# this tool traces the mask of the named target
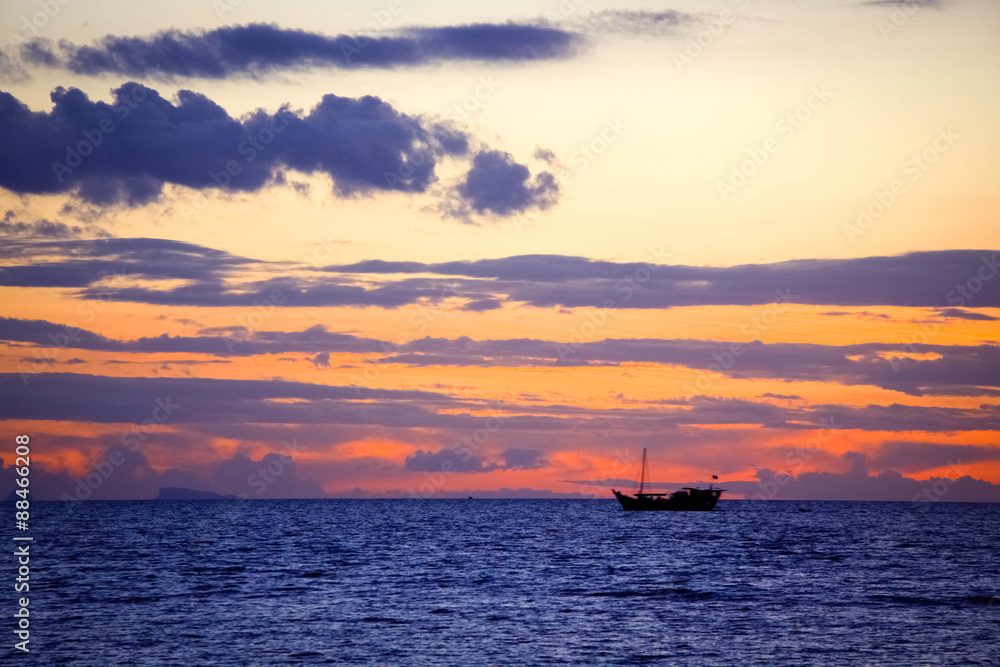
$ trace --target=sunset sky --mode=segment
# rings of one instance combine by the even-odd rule
[[[996,178],[1000,145],[1000,5],[986,0],[780,2],[760,0],[617,4],[579,0],[477,4],[440,1],[185,0],[162,5],[86,0],[13,0],[0,11],[0,376],[4,497],[12,487],[14,435],[31,435],[33,488],[39,498],[153,498],[161,487],[181,487],[249,497],[611,497],[611,487],[632,490],[643,448],[648,448],[654,481],[665,487],[718,480],[733,499],[1000,500],[1000,192]]]

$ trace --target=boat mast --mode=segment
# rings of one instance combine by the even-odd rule
[[[640,477],[639,495],[643,493],[644,487],[648,485],[647,451],[645,447],[643,450]]]

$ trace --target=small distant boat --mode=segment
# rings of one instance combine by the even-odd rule
[[[651,493],[645,492],[645,488],[649,486],[646,448],[643,452],[639,489],[635,496],[630,496],[613,489],[612,490],[624,510],[631,511],[708,511],[714,509],[724,489],[716,489],[710,484],[709,489],[701,489],[690,487],[686,487],[672,493]]]

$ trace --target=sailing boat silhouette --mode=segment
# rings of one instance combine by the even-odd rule
[[[709,489],[700,489],[692,487],[686,487],[672,493],[653,493],[645,492],[646,487],[650,487],[646,448],[643,451],[638,494],[630,496],[613,489],[612,490],[624,510],[633,511],[709,511],[715,507],[724,489],[715,489],[711,483]],[[718,478],[713,475],[713,480]]]

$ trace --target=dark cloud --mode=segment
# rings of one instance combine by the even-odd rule
[[[520,469],[529,470],[545,468],[548,464],[543,451],[537,449],[509,448],[503,452],[504,469]]]
[[[0,406],[0,419],[29,419],[141,424],[144,420],[165,416],[169,424],[214,424],[243,422],[258,424],[332,424],[377,426],[394,429],[423,428],[471,432],[483,426],[483,419],[468,412],[482,407],[439,393],[414,390],[385,390],[356,386],[326,386],[282,380],[225,380],[201,378],[133,377],[110,377],[80,374],[37,372],[28,376],[18,373],[0,374],[0,390],[7,398]],[[557,417],[527,415],[508,418],[507,423],[514,429],[559,429],[565,423]]]
[[[450,339],[424,337],[402,345],[328,330],[325,325],[316,325],[300,332],[254,331],[241,327],[201,329],[201,336],[158,336],[127,340],[111,339],[86,330],[40,320],[0,318],[0,340],[12,343],[28,343],[44,348],[62,348],[133,353],[201,353],[220,357],[297,353],[310,354],[316,366],[329,365],[331,353],[357,353],[377,355],[370,362],[416,366],[519,367],[598,366],[628,363],[657,363],[699,369],[707,380],[720,374],[736,378],[834,382],[846,385],[869,385],[913,395],[1000,396],[1000,346],[991,344],[964,346],[954,345],[868,343],[840,346],[792,343],[731,342],[682,339],[612,339],[575,343],[529,339],[475,340],[465,337]],[[683,388],[687,394],[705,393],[700,375]],[[799,396],[768,393],[761,398],[801,400]]]
[[[30,78],[27,70],[22,63],[14,56],[10,53],[0,50],[0,83],[4,83],[19,84],[27,82]]]
[[[32,493],[37,500],[147,500],[155,498],[162,487],[169,487],[205,490],[251,499],[296,498],[321,498],[327,496],[318,484],[302,477],[293,452],[266,454],[258,461],[240,452],[209,467],[198,471],[173,468],[161,472],[151,466],[143,452],[114,443],[107,446],[84,477],[76,478],[65,472],[50,472],[44,465],[32,468]],[[5,467],[0,459],[0,493],[4,498],[15,486],[14,465]],[[85,444],[83,438],[57,437],[50,440],[50,444],[68,447]]]
[[[111,234],[95,225],[78,226],[43,219],[31,222],[17,221],[13,211],[8,210],[0,224],[0,235],[9,238],[29,239],[33,240],[76,239],[86,236],[91,236],[101,238],[110,238]]]
[[[915,511],[925,510],[934,502],[1000,502],[1000,485],[966,475],[917,479],[905,476],[891,469],[876,475],[859,476],[847,473],[821,472],[802,473],[796,476],[767,469],[757,470],[757,479],[753,481],[726,481],[722,484],[730,494],[757,501],[778,500],[822,501],[882,501],[911,503]],[[686,482],[675,486],[689,486],[695,484]]]
[[[82,75],[112,74],[159,79],[261,77],[277,71],[302,71],[320,68],[354,69],[411,67],[450,61],[490,62],[495,63],[541,61],[573,57],[591,41],[591,36],[612,35],[653,37],[675,35],[679,26],[695,22],[694,16],[673,10],[655,11],[611,9],[573,17],[553,15],[553,20],[431,27],[413,27],[375,35],[327,35],[262,23],[222,27],[211,30],[166,30],[144,37],[109,35],[86,46],[62,40],[57,44],[47,39],[18,40],[21,44],[19,57],[0,51],[0,80],[23,82],[29,78],[25,65],[62,69]]]
[[[84,299],[139,302],[159,305],[221,307],[231,306],[253,308],[262,303],[273,303],[280,298],[282,307],[348,306],[394,308],[419,303],[438,304],[451,297],[466,296],[476,299],[484,296],[482,286],[469,285],[467,294],[457,294],[452,281],[421,279],[388,282],[374,287],[360,286],[355,279],[348,277],[281,277],[239,284],[216,281],[201,281],[178,287],[167,288],[99,286],[86,289],[79,293]]]
[[[223,109],[203,95],[180,90],[176,105],[162,98],[156,91],[131,82],[115,90],[114,103],[92,102],[79,89],[58,89],[51,95],[54,107],[50,113],[31,112],[10,94],[0,94],[0,111],[7,119],[1,131],[7,164],[0,163],[0,185],[19,193],[63,192],[76,187],[81,198],[102,205],[121,201],[136,205],[155,199],[163,183],[173,183],[197,189],[216,187],[249,192],[264,187],[282,166],[329,173],[338,190],[345,193],[371,188],[411,190],[424,188],[429,184],[434,163],[430,153],[409,177],[400,175],[391,186],[382,174],[392,172],[423,148],[419,143],[426,133],[417,120],[400,114],[376,97],[350,99],[329,95],[309,114],[301,118],[285,108],[274,115],[259,111],[243,121],[232,118]],[[266,129],[273,144],[259,150],[249,142]]]
[[[431,27],[413,27],[375,35],[328,35],[262,23],[222,27],[211,30],[167,30],[145,37],[109,35],[87,46],[38,38],[21,42],[19,57],[0,51],[0,80],[23,82],[29,77],[25,65],[62,69],[82,75],[112,74],[160,79],[262,77],[277,71],[302,71],[320,68],[354,69],[411,67],[450,61],[490,62],[495,63],[541,61],[573,57],[597,35],[645,36],[650,37],[675,35],[681,25],[695,22],[694,16],[673,10],[655,11],[611,9],[573,17],[553,15],[551,20]]]
[[[172,366],[201,365],[210,364],[226,364],[233,363],[229,360],[216,360],[182,359],[170,359],[163,362],[153,362],[156,363],[160,363],[162,368],[166,369]]]
[[[279,380],[226,380],[195,378],[155,378],[112,377],[63,373],[39,373],[25,383],[19,374],[0,374],[0,391],[6,398],[0,405],[0,419],[82,422],[123,425],[122,445],[152,437],[156,441],[174,431],[191,428],[225,430],[267,427],[327,428],[334,440],[342,429],[366,429],[371,436],[392,438],[421,430],[427,443],[462,442],[463,437],[484,427],[483,410],[495,414],[502,427],[491,438],[493,451],[516,450],[493,460],[458,446],[433,450],[425,445],[410,465],[425,468],[452,462],[456,470],[482,471],[543,463],[528,450],[547,451],[557,442],[579,442],[581,425],[599,437],[603,447],[655,445],[667,434],[682,440],[690,440],[691,425],[741,425],[752,440],[764,429],[807,433],[830,429],[909,433],[918,431],[939,432],[1000,430],[1000,405],[981,405],[978,409],[897,405],[879,406],[814,405],[790,407],[746,400],[699,398],[637,408],[596,409],[577,405],[507,403],[501,400],[470,400],[433,392],[319,385]],[[187,447],[180,432],[173,447]]]
[[[830,420],[841,428],[871,431],[918,431],[939,432],[973,430],[996,430],[1000,425],[1000,405],[984,404],[975,409],[932,407],[892,404],[887,406],[869,405],[861,407],[851,407],[839,405],[814,405],[801,413],[814,423],[822,419]],[[790,410],[784,417],[794,419],[795,411]],[[779,426],[781,422],[771,422],[770,426]],[[785,427],[793,427],[792,423],[786,423]]]
[[[536,159],[549,164],[557,164],[557,159],[555,153],[551,150],[536,146],[533,156]]]
[[[421,492],[417,496],[422,498],[465,499],[469,498],[480,499],[569,499],[590,500],[594,498],[594,494],[582,493],[571,493],[557,492],[545,489],[533,489],[525,487],[517,489],[503,487],[499,489],[473,489],[453,490],[437,489],[432,492]],[[413,499],[415,493],[413,489],[393,489],[374,492],[356,486],[352,489],[330,494],[330,497],[341,498],[398,498]]]
[[[918,472],[937,468],[954,467],[987,461],[1000,461],[1000,443],[993,445],[965,445],[899,440],[885,441],[870,455],[874,466],[907,472]]]
[[[405,469],[410,471],[431,472],[441,472],[476,473],[487,472],[497,469],[496,465],[485,464],[481,457],[465,452],[445,448],[437,452],[418,450],[412,455],[407,457],[405,461]]]
[[[852,477],[868,477],[868,471],[867,458],[864,453],[853,451],[848,451],[843,454],[843,458],[848,462],[848,469],[846,475]]]
[[[594,498],[593,494],[582,493],[569,493],[559,492],[543,489],[535,489],[524,487],[517,489],[504,487],[494,490],[465,489],[460,491],[441,491],[434,494],[435,497],[464,499],[470,497],[477,499],[583,499],[589,500]],[[413,497],[411,493],[402,497]]]
[[[528,167],[517,163],[509,153],[498,151],[482,151],[475,155],[472,166],[465,179],[457,188],[458,199],[452,214],[462,218],[469,218],[471,214],[501,216],[508,216],[530,209],[544,210],[550,207],[558,200],[559,188],[554,176],[548,172],[541,172],[532,179]]]
[[[258,498],[265,499],[288,498],[302,499],[326,497],[326,492],[315,482],[301,477],[299,467],[294,458],[294,453],[276,453],[272,452],[265,455],[258,461],[239,453],[214,465],[208,483],[213,488],[241,498]]]
[[[861,5],[872,6],[903,7],[916,9],[927,8],[942,10],[948,3],[944,0],[867,0]]]
[[[56,359],[48,357],[21,357],[19,361],[35,364],[49,364],[56,363]]]
[[[462,26],[433,27],[408,29],[404,32],[423,43],[423,49],[430,59],[497,61],[524,61],[562,58],[574,55],[582,40],[580,36],[555,27],[510,22],[503,24],[474,24]]]
[[[504,24],[475,24],[456,26],[410,28],[389,36],[346,35],[330,36],[304,30],[284,29],[272,24],[255,24],[224,27],[212,30],[166,30],[148,37],[128,37],[109,35],[92,45],[77,45],[62,40],[57,46],[47,40],[36,39],[21,47],[21,59],[34,65],[59,68],[86,75],[112,74],[141,77],[194,77],[218,79],[239,76],[257,77],[278,70],[305,70],[315,68],[393,68],[451,61],[519,62],[571,57],[583,43],[582,36],[554,27],[509,22]],[[0,59],[10,77],[17,73],[16,63]]]
[[[450,297],[463,297],[476,301],[493,299],[545,308],[663,308],[702,305],[775,305],[777,318],[792,304],[828,304],[933,307],[945,303],[975,302],[975,307],[1000,307],[1000,280],[979,280],[978,271],[995,266],[994,251],[941,251],[888,257],[847,260],[813,260],[720,268],[608,262],[561,256],[527,256],[490,260],[428,264],[409,262],[373,262],[327,267],[323,271],[341,274],[325,280],[317,278],[286,278],[247,284],[236,290],[217,284],[162,290],[135,289],[113,291],[107,298],[162,304],[244,306],[275,288],[287,292],[290,306],[370,305],[392,308],[425,300],[438,302]],[[370,288],[358,286],[356,274],[419,273],[463,276],[458,278],[395,278]],[[742,330],[752,336],[755,323],[749,319]]]
[[[326,267],[328,271],[354,273],[429,273],[489,280],[495,292],[504,294],[508,300],[524,302],[537,307],[662,308],[695,305],[752,305],[784,302],[823,305],[937,307],[968,304],[978,308],[1000,306],[1000,270],[994,250],[957,250],[907,253],[902,255],[845,259],[814,259],[725,267],[706,267],[662,264],[657,261],[622,263],[559,255],[528,255],[503,258],[426,264],[413,262],[370,262]]]
[[[692,15],[673,10],[653,11],[618,9],[609,9],[595,12],[576,18],[568,18],[565,23],[581,33],[597,35],[608,34],[613,35],[654,37],[676,35],[679,27],[696,20]]]
[[[720,374],[743,379],[770,378],[792,381],[820,381],[854,385],[872,385],[913,395],[937,395],[1000,396],[1000,346],[989,344],[969,346],[869,343],[841,346],[792,343],[731,342],[698,340],[620,339],[572,343],[531,339],[517,339],[477,341],[465,337],[457,339],[422,338],[402,346],[397,353],[377,359],[375,363],[403,363],[414,366],[584,366],[641,362],[676,365],[704,370],[706,380]],[[705,392],[709,386],[699,386],[699,379],[690,381],[693,389]],[[930,356],[914,359],[913,354]]]
[[[502,455],[503,463],[488,463],[483,458],[467,451],[444,448],[436,452],[419,450],[405,459],[405,469],[410,471],[429,472],[440,472],[479,473],[497,470],[513,470],[536,469],[546,467],[548,463],[542,451],[533,449],[513,448],[506,449]]]
[[[21,194],[73,193],[82,200],[100,206],[123,204],[136,207],[158,199],[164,184],[171,183],[198,190],[215,189],[232,192],[255,192],[267,186],[286,182],[285,170],[328,174],[338,195],[370,194],[375,191],[424,192],[437,180],[435,168],[442,157],[465,154],[471,140],[460,132],[401,113],[377,97],[347,98],[327,94],[309,113],[297,114],[285,106],[273,114],[260,110],[238,120],[206,96],[187,90],[178,91],[176,103],[165,100],[157,91],[133,82],[115,89],[113,103],[93,102],[81,90],[57,88],[52,94],[52,112],[35,112],[8,93],[0,93],[0,146],[0,186]],[[526,173],[527,168],[512,162],[503,166],[509,193],[485,191],[482,185],[468,189],[468,207],[506,216],[531,206],[550,205],[555,195],[548,172],[539,173],[529,185],[509,175]],[[472,172],[478,185],[483,169],[477,156]]]
[[[912,502],[915,509],[925,509],[931,502],[1000,502],[1000,485],[959,474],[946,478],[934,477],[922,480],[906,477],[891,469],[876,475],[868,475],[864,455],[856,453],[846,459],[851,468],[845,473],[823,472],[809,472],[793,475],[766,469],[757,470],[757,482],[727,482],[726,486],[755,500],[849,500]]]
[[[226,273],[253,265],[263,266],[267,264],[194,244],[161,239],[135,238],[54,241],[50,242],[10,241],[0,248],[0,258],[8,259],[8,266],[0,267],[0,285],[30,287],[84,287],[108,280],[126,277],[149,280],[200,280],[210,284],[217,284]],[[98,288],[93,293],[102,299],[102,289]]]
[[[338,352],[368,353],[385,351],[392,347],[386,342],[330,331],[323,325],[316,325],[300,332],[251,331],[243,327],[212,328],[202,329],[203,336],[171,336],[165,335],[128,340],[111,339],[84,329],[45,321],[0,317],[0,341],[30,343],[38,346],[133,353],[200,353],[218,356],[245,356],[296,352],[318,354]]]
[[[471,300],[462,306],[463,310],[475,312],[482,312],[497,309],[502,307],[502,303],[500,300],[492,298],[488,298],[484,299]]]
[[[827,452],[816,453],[814,449],[809,460],[811,467],[822,462],[841,471],[813,472],[777,471],[766,468],[757,469],[755,481],[727,479],[715,483],[727,490],[727,497],[742,496],[747,499],[759,501],[776,500],[842,500],[865,501],[875,500],[913,503],[913,510],[925,509],[933,502],[943,501],[964,502],[1000,502],[1000,485],[967,476],[968,468],[953,458],[947,466],[947,476],[922,479],[905,477],[894,469],[886,469],[883,461],[870,460],[871,454],[851,451],[833,459]],[[628,488],[638,486],[638,480],[604,477],[590,480],[572,480],[577,484],[593,487]],[[684,480],[667,482],[652,482],[653,488],[674,489],[686,486],[706,486],[709,480]],[[796,458],[785,459],[796,466],[803,466],[803,452],[811,450],[791,450]],[[876,475],[868,471],[874,466],[883,471]],[[914,468],[904,460],[900,460],[907,470]],[[739,453],[733,451],[731,456],[740,457]]]
[[[984,321],[998,321],[1000,318],[994,317],[983,313],[975,312],[959,308],[946,308],[937,312],[938,316],[946,318],[953,318],[969,320]]]
[[[45,243],[13,242],[0,249],[0,256],[9,260],[0,270],[0,285],[82,287],[84,298],[168,305],[250,307],[280,293],[283,307],[367,306],[393,308],[418,303],[440,303],[453,298],[465,299],[468,310],[485,310],[507,303],[547,308],[663,308],[703,305],[767,305],[772,311],[749,317],[740,332],[748,338],[762,329],[761,317],[775,323],[794,304],[874,305],[935,308],[954,316],[962,305],[977,308],[1000,307],[1000,270],[994,250],[923,251],[896,256],[832,260],[807,260],[727,267],[705,267],[636,262],[622,263],[559,255],[529,255],[492,259],[430,263],[374,260],[322,267],[258,262],[200,246],[155,239],[107,239]],[[148,280],[186,280],[184,284],[158,288],[121,283],[94,285],[114,272]],[[256,268],[255,280],[236,273],[238,268]],[[916,337],[923,337],[926,328],[914,325]],[[272,277],[259,277],[260,269],[270,268]],[[279,275],[282,270],[300,275]],[[956,308],[941,308],[951,302]]]
[[[440,393],[408,390],[393,391],[347,386],[334,387],[279,380],[223,380],[188,378],[109,377],[67,373],[39,373],[27,380],[16,373],[0,374],[0,389],[7,397],[0,408],[0,419],[60,419],[101,423],[139,423],[150,417],[172,423],[258,422],[263,423],[381,423],[400,425],[419,422],[428,425],[452,423],[448,417],[440,418],[428,406],[447,398]],[[479,426],[474,420],[460,418],[453,423]]]
[[[108,444],[84,478],[76,478],[64,471],[51,473],[44,465],[32,466],[31,491],[35,498],[41,500],[110,500],[153,499],[161,486],[187,487],[201,488],[205,482],[193,472],[171,468],[164,471],[158,471],[151,466],[143,452],[114,444]],[[85,438],[57,436],[48,438],[49,446],[71,448],[82,448],[95,444]],[[7,494],[14,486],[14,465],[6,468],[0,467],[0,493]]]

